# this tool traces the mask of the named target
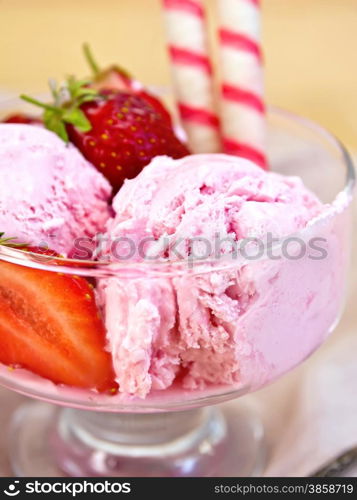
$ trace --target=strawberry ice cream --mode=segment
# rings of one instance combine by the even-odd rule
[[[109,199],[111,195],[111,187],[104,177],[89,163],[73,145],[67,145],[53,133],[42,128],[29,125],[7,124],[0,124],[0,174],[2,180],[0,184],[0,230],[8,237],[16,237],[19,242],[29,242],[34,245],[45,243],[51,248],[66,255],[70,252],[77,237],[92,236],[102,231],[110,215]]]
[[[218,385],[234,389],[246,390],[259,387],[296,365],[320,344],[331,328],[341,305],[342,287],[347,257],[343,250],[345,225],[330,221],[319,225],[319,216],[328,209],[296,178],[265,172],[246,160],[222,155],[195,155],[180,160],[158,157],[134,179],[126,182],[113,201],[115,216],[108,224],[110,240],[127,238],[135,244],[136,253],[130,257],[141,266],[137,277],[100,279],[98,285],[98,300],[103,310],[107,332],[107,347],[112,355],[120,393],[145,398],[150,392],[179,386],[191,390],[201,390]],[[305,229],[298,240],[292,240],[279,257],[240,255],[236,259],[232,244],[258,238],[249,248],[256,252],[260,241],[266,242],[267,234],[277,239]],[[149,276],[153,258],[162,265],[162,276]],[[214,242],[220,240],[218,254]],[[120,244],[115,246],[117,254],[122,249]],[[321,238],[319,248],[314,238]],[[203,260],[194,262],[199,255]]]

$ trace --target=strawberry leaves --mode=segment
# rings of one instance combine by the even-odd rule
[[[65,124],[70,124],[77,128],[80,132],[87,132],[91,130],[91,124],[84,113],[80,108],[83,103],[93,101],[98,98],[98,93],[95,89],[88,87],[89,80],[77,80],[71,75],[64,86],[59,86],[51,80],[50,85],[51,92],[53,99],[53,104],[47,104],[26,95],[19,96],[25,101],[35,105],[44,109],[43,120],[46,128],[57,134],[64,142],[68,143],[69,139]]]

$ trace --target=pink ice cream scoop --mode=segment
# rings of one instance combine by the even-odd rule
[[[19,242],[29,242],[34,245],[45,243],[51,248],[63,254],[68,254],[73,247],[75,239],[79,237],[90,237],[103,230],[111,212],[108,202],[111,195],[111,187],[104,177],[88,162],[74,146],[66,144],[53,133],[42,128],[29,125],[0,124],[0,173],[2,181],[0,185],[0,231],[9,237],[16,237]]]
[[[174,385],[190,390],[203,390],[219,385],[244,390],[259,387],[298,363],[320,344],[328,332],[340,306],[340,292],[345,264],[337,228],[313,223],[326,208],[303,184],[300,179],[266,172],[246,160],[224,155],[195,155],[178,160],[162,157],[157,158],[135,179],[126,182],[113,201],[115,216],[108,224],[109,235],[115,243],[116,258],[127,254],[127,245],[136,250],[130,258],[149,270],[153,259],[169,272],[161,277],[143,273],[135,279],[114,278],[99,280],[98,297],[104,311],[107,330],[108,348],[111,352],[120,393],[145,397],[152,391],[168,389]],[[285,249],[290,255],[252,257],[252,253],[232,259],[234,245],[255,237],[251,250],[256,251],[267,236],[277,238],[292,234],[310,226],[312,231],[300,241],[293,238]],[[309,246],[314,236],[324,239],[324,248],[317,249],[317,242]],[[198,265],[192,267],[193,255],[202,259]]]

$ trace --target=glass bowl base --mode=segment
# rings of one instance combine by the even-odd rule
[[[173,477],[211,476],[216,477],[232,476],[237,477],[257,476],[262,472],[264,461],[263,429],[260,421],[252,410],[240,402],[232,401],[216,407],[203,408],[182,412],[147,414],[108,414],[66,408],[62,409],[43,403],[31,402],[20,407],[15,414],[10,433],[10,458],[14,473],[21,477],[94,477],[134,477],[138,476]]]

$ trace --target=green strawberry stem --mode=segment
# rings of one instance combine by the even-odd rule
[[[83,50],[85,58],[87,62],[91,69],[94,76],[98,76],[99,75],[101,71],[98,65],[93,56],[92,52],[88,43],[84,43],[83,46]]]

